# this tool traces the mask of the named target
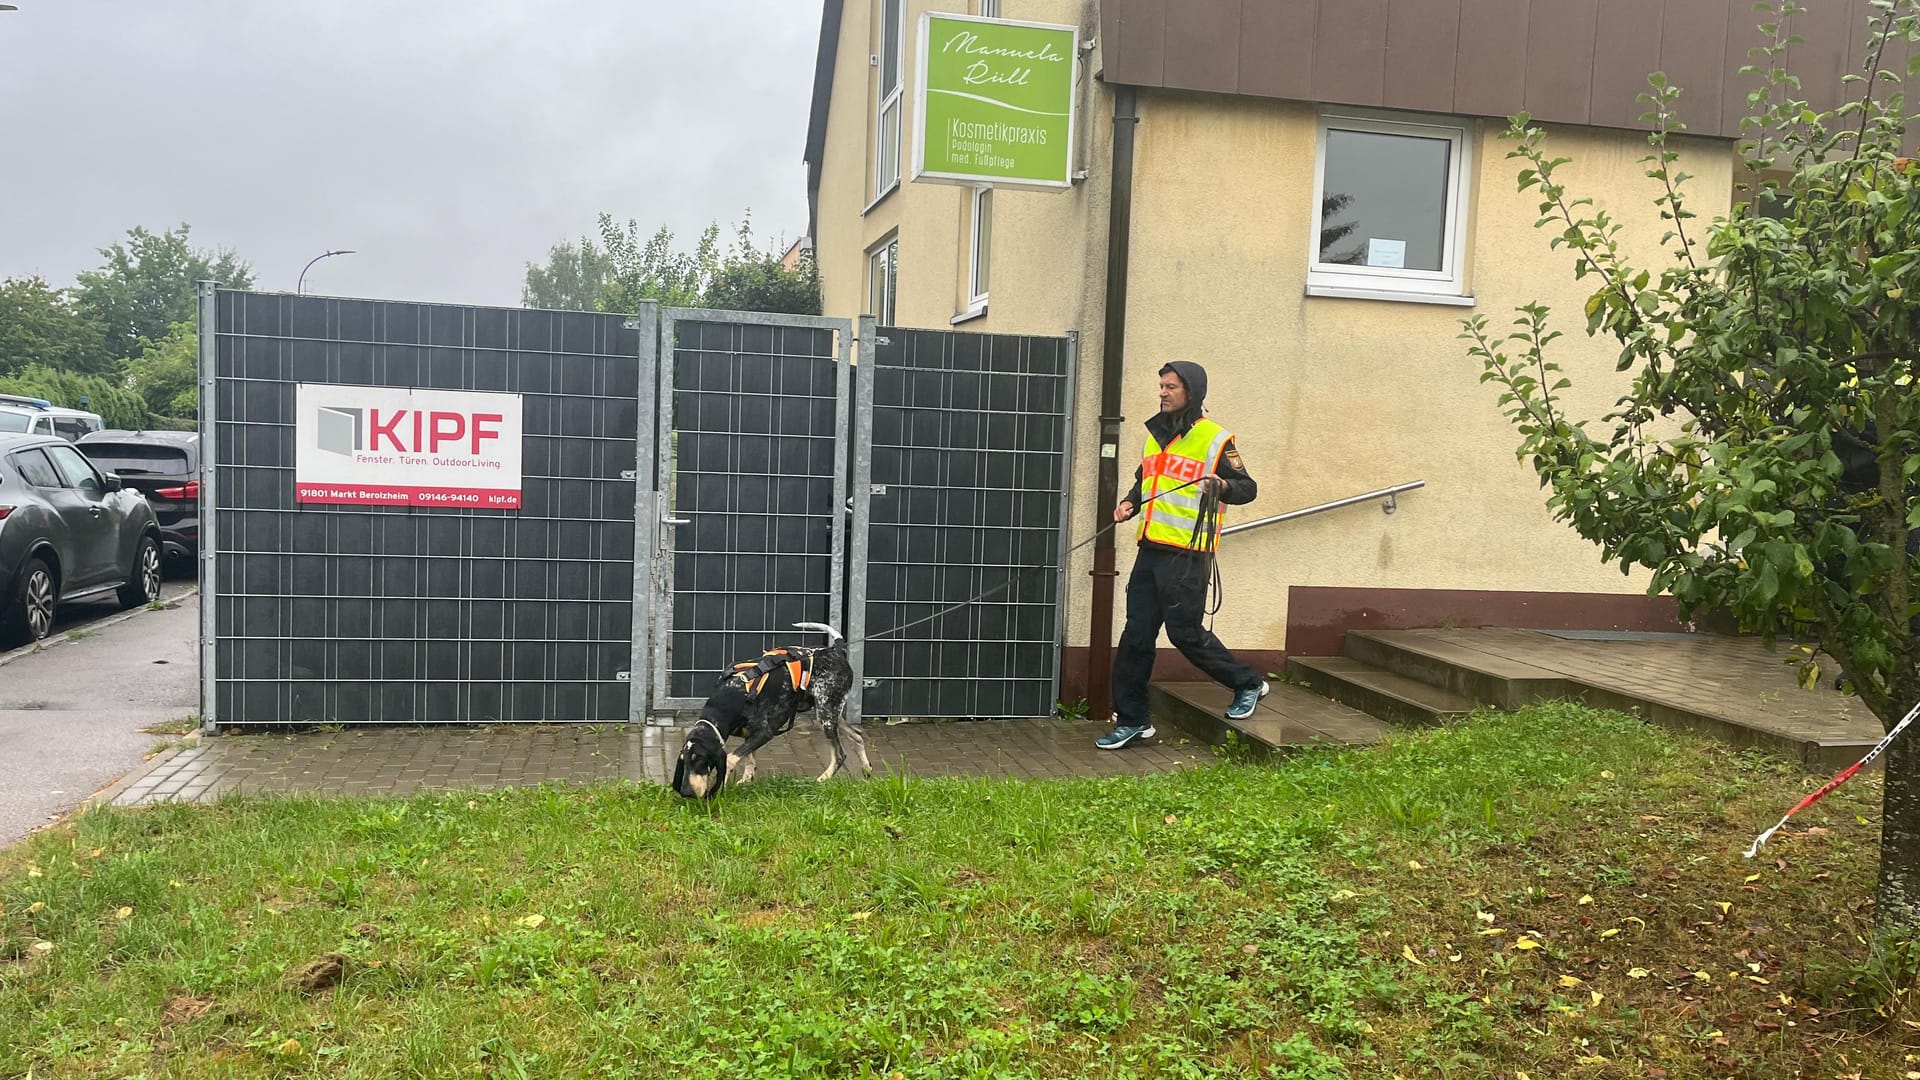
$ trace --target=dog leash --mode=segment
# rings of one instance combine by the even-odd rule
[[[881,638],[936,620],[962,608],[968,607],[1009,588],[1024,574],[1036,570],[1063,569],[1067,557],[1121,525],[1133,520],[1149,504],[1165,496],[1200,483],[1205,477],[1188,481],[1160,492],[1142,501],[1133,516],[1123,521],[1111,522],[1061,553],[1059,567],[1052,563],[1014,568],[1011,576],[1003,583],[968,599],[952,605],[929,616],[845,642],[849,645]]]
[[[1211,632],[1213,619],[1224,603],[1224,583],[1217,556],[1217,531],[1221,517],[1221,499],[1204,485],[1199,500],[1198,516],[1189,542],[1194,549],[1205,553],[1209,579],[1203,586],[1204,591],[1202,606],[1206,629]],[[1209,538],[1203,547],[1202,538]]]

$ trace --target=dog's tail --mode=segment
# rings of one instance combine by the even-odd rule
[[[794,624],[796,628],[813,631],[825,634],[829,637],[829,647],[841,640],[844,636],[832,626],[823,623],[802,622]]]

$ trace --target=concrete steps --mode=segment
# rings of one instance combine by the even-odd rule
[[[1222,745],[1234,734],[1257,756],[1314,746],[1364,745],[1379,741],[1391,728],[1378,719],[1306,689],[1270,680],[1271,692],[1246,720],[1228,720],[1223,716],[1233,694],[1214,683],[1155,683],[1149,687],[1149,711],[1154,723],[1163,729],[1176,728],[1207,744]]]
[[[1404,631],[1350,631],[1344,636],[1343,657],[1450,692],[1474,703],[1509,710],[1542,701],[1568,698],[1576,688],[1560,673],[1487,653],[1430,635]]]
[[[1764,749],[1800,762],[1811,771],[1826,772],[1853,762],[1872,742],[1871,732],[1849,738],[1827,729],[1827,722],[1766,720],[1736,706],[1703,705],[1702,695],[1677,692],[1671,673],[1580,667],[1556,670],[1514,659],[1508,652],[1566,665],[1565,653],[1538,647],[1514,648],[1516,631],[1401,631],[1347,631],[1339,657],[1289,657],[1287,668],[1298,684],[1289,690],[1307,690],[1393,724],[1421,726],[1443,723],[1482,708],[1512,710],[1543,701],[1566,700],[1631,713],[1668,728],[1697,731],[1733,745]]]
[[[1433,726],[1474,712],[1480,703],[1459,693],[1349,657],[1288,658],[1288,670],[1302,686],[1381,720],[1417,726]]]

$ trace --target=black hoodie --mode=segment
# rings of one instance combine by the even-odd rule
[[[1157,412],[1145,422],[1148,431],[1162,447],[1166,447],[1188,431],[1204,414],[1204,403],[1208,388],[1207,375],[1201,364],[1185,361],[1172,361],[1163,366],[1158,374],[1174,373],[1188,389],[1188,405],[1179,413]],[[1255,500],[1258,485],[1245,469],[1233,440],[1229,440],[1224,448],[1217,473],[1227,484],[1220,501],[1229,505],[1244,505]],[[1125,500],[1133,505],[1137,516],[1141,503],[1142,470],[1137,466],[1134,483]]]

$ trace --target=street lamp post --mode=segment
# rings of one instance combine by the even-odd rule
[[[352,250],[329,250],[309,261],[303,269],[299,278],[295,294],[302,294],[304,290],[304,279],[308,270],[317,262],[328,257],[356,253]]]

